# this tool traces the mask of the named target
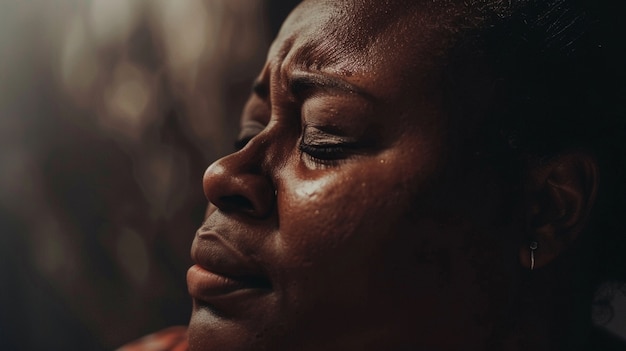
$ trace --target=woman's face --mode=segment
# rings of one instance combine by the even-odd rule
[[[434,349],[474,348],[492,333],[491,313],[498,307],[493,303],[506,287],[480,278],[503,266],[496,233],[507,229],[500,222],[505,195],[498,177],[474,154],[472,138],[444,114],[435,61],[429,53],[428,20],[420,19],[419,10],[354,2],[319,1],[303,3],[287,20],[273,46],[242,116],[242,138],[250,140],[242,149],[215,162],[205,171],[204,190],[211,204],[206,221],[196,234],[191,254],[197,265],[188,270],[188,286],[195,303],[190,325],[190,345],[196,350],[351,350],[419,348]]]

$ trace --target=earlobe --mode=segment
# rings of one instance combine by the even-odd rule
[[[596,160],[592,155],[582,152],[570,152],[557,156],[549,161],[531,166],[526,189],[527,203],[527,240],[520,249],[520,261],[524,267],[536,269],[546,265],[555,259],[574,242],[584,228],[595,200],[598,183],[598,169]]]

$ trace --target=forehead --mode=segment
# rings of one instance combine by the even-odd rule
[[[359,83],[359,77],[367,77],[363,84],[371,83],[380,84],[380,80],[389,80],[389,76],[394,76],[397,84],[399,79],[405,78],[411,73],[425,73],[437,60],[435,53],[444,41],[440,29],[445,21],[441,11],[436,11],[424,1],[400,1],[346,0],[342,1],[310,0],[299,5],[287,19],[269,53],[269,60],[277,65],[298,66],[302,69],[320,71],[350,77]]]

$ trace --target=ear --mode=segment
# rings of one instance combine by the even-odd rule
[[[557,156],[549,161],[531,165],[526,188],[527,222],[526,232],[528,236],[520,249],[520,261],[524,267],[531,269],[531,242],[537,242],[537,247],[533,253],[535,270],[551,262],[573,243],[584,228],[595,200],[598,184],[598,168],[596,160],[592,155],[582,152],[570,152]]]

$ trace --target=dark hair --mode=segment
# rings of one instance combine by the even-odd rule
[[[451,78],[445,89],[457,99],[465,95],[465,100],[455,109],[478,110],[487,115],[484,124],[490,149],[499,150],[498,158],[513,160],[505,165],[514,175],[529,157],[541,161],[569,150],[584,150],[593,154],[600,167],[600,188],[587,230],[581,241],[585,249],[584,263],[591,292],[606,281],[626,282],[626,222],[623,216],[626,211],[626,101],[625,47],[621,36],[626,30],[620,30],[618,16],[625,13],[625,3],[605,1],[531,0],[525,1],[471,0],[455,5],[460,14],[448,29],[454,37],[446,53],[446,76],[458,77],[459,72],[471,76],[469,85],[460,86]],[[477,90],[475,84],[491,90],[488,107],[481,101],[475,100],[471,90]],[[490,80],[486,82],[477,77],[485,72]]]

